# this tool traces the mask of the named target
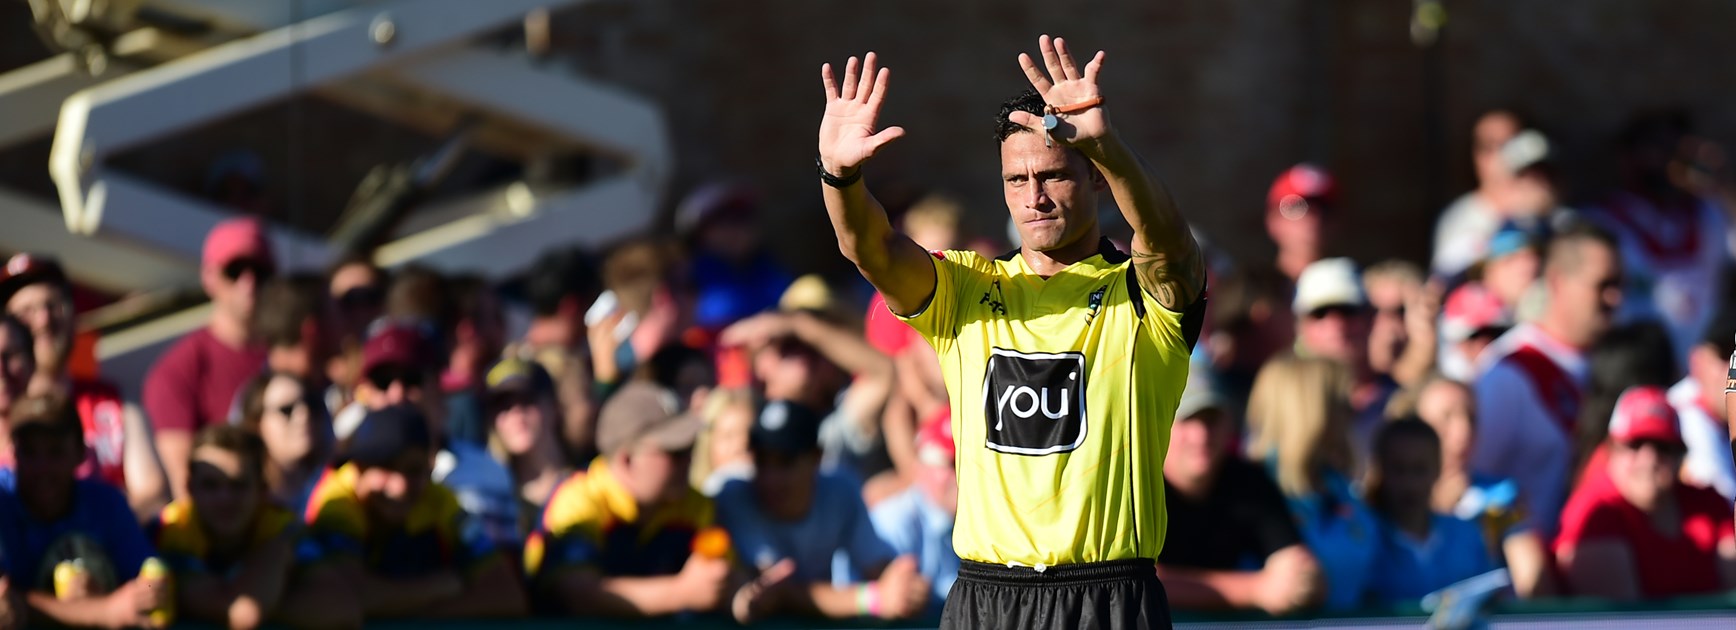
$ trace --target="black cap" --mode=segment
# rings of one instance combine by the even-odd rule
[[[396,405],[368,412],[361,423],[350,437],[343,453],[343,459],[365,467],[387,467],[405,451],[413,448],[432,449],[432,441],[428,423],[423,413],[410,405]]]
[[[791,455],[797,455],[817,449],[822,418],[820,414],[808,407],[786,400],[769,401],[762,407],[750,432],[750,448],[757,452],[770,452]]]

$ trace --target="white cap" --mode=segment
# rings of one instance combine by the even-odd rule
[[[1517,174],[1524,169],[1548,160],[1551,154],[1550,144],[1543,134],[1535,130],[1527,129],[1510,139],[1499,148],[1499,156],[1509,172]]]
[[[1351,259],[1339,257],[1319,260],[1306,267],[1298,279],[1292,310],[1300,316],[1323,307],[1342,305],[1362,308],[1367,304],[1357,266]]]

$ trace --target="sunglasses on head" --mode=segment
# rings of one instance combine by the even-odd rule
[[[269,279],[273,273],[273,266],[263,261],[246,258],[238,258],[225,264],[222,269],[223,276],[231,282],[238,281],[243,275],[250,274],[258,281]]]
[[[395,365],[381,365],[371,370],[365,375],[369,382],[377,389],[386,390],[394,383],[400,383],[409,388],[420,387],[423,383],[423,376],[420,371],[403,366]]]

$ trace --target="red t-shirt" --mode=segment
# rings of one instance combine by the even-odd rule
[[[1656,530],[1647,516],[1623,498],[1607,475],[1590,476],[1573,494],[1562,513],[1560,533],[1554,545],[1556,554],[1585,542],[1600,539],[1618,539],[1630,545],[1642,597],[1659,598],[1722,591],[1716,547],[1719,541],[1736,535],[1730,504],[1714,491],[1676,483],[1675,493],[1681,516],[1681,533],[1668,537]]]
[[[252,347],[238,350],[226,346],[212,335],[208,329],[202,328],[187,335],[173,345],[150,370],[144,381],[142,402],[147,415],[155,430],[186,431],[193,432],[208,426],[227,422],[238,391],[264,368],[267,354],[265,347]]]
[[[124,452],[124,421],[123,402],[117,388],[107,382],[79,380],[72,383],[70,393],[80,417],[87,449],[86,460],[78,469],[79,477],[99,479],[125,491]]]
[[[876,292],[869,305],[864,319],[865,337],[872,346],[889,356],[894,356],[902,352],[910,343],[918,338],[917,333],[907,324],[895,316],[889,309],[882,294]]]

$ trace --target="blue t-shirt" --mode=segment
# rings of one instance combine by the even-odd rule
[[[1363,603],[1376,562],[1380,535],[1378,521],[1370,509],[1357,497],[1344,477],[1336,472],[1327,472],[1324,476],[1321,490],[1310,495],[1287,497],[1287,502],[1304,540],[1321,565],[1327,586],[1324,608],[1328,610],[1354,609]]]
[[[705,253],[694,256],[690,269],[690,277],[696,289],[695,314],[696,324],[703,328],[718,329],[744,318],[775,307],[783,293],[793,280],[792,276],[764,254],[758,255],[746,265],[738,268],[722,258]]]
[[[437,456],[433,479],[450,489],[463,509],[468,526],[484,533],[497,547],[512,548],[523,544],[524,532],[520,531],[520,516],[517,489],[510,472],[483,448],[471,443],[452,439]]]
[[[1380,602],[1390,604],[1416,603],[1425,595],[1493,569],[1494,565],[1480,527],[1477,523],[1443,515],[1435,515],[1431,523],[1429,537],[1425,540],[1419,540],[1382,519],[1380,555],[1375,567],[1371,590]]]
[[[0,547],[5,548],[5,572],[13,578],[12,587],[53,592],[53,572],[56,564],[64,560],[81,559],[100,588],[111,589],[135,578],[144,560],[152,554],[151,546],[122,494],[106,482],[80,478],[75,483],[71,510],[62,518],[49,524],[29,517],[14,487],[0,488]]]
[[[741,561],[762,570],[784,558],[792,558],[796,564],[794,578],[801,581],[843,583],[852,582],[863,568],[882,566],[896,556],[891,546],[880,537],[870,519],[859,488],[836,474],[820,473],[809,512],[802,519],[792,522],[775,520],[762,511],[754,494],[751,477],[727,482],[716,498],[717,520],[729,533]]]
[[[954,515],[933,504],[919,488],[913,487],[876,505],[871,512],[871,518],[878,533],[900,555],[911,555],[917,558],[919,572],[932,582],[933,596],[929,603],[929,613],[938,614],[958,574],[960,561],[953,545]]]

